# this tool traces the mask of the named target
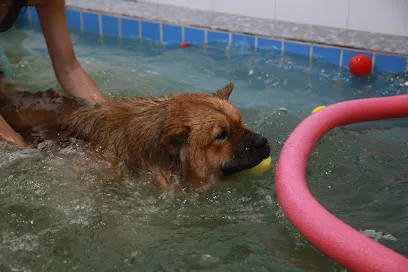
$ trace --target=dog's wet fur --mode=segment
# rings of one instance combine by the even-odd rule
[[[185,189],[204,190],[238,172],[255,166],[270,155],[270,146],[267,139],[245,127],[241,114],[228,100],[234,86],[231,82],[213,94],[196,93],[182,94],[175,94],[159,97],[113,98],[95,106],[83,106],[74,99],[63,96],[52,90],[36,93],[18,91],[8,92],[0,92],[0,113],[13,129],[20,133],[27,143],[34,146],[46,140],[50,140],[62,143],[65,139],[75,138],[90,143],[93,147],[102,149],[114,155],[114,159],[131,171],[146,170],[154,174],[158,183],[163,186],[173,186],[177,184]]]

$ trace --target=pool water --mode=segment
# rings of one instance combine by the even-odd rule
[[[151,186],[149,180],[119,179],[115,172],[102,176],[97,169],[103,162],[96,162],[92,167],[83,162],[91,160],[76,142],[57,152],[44,148],[18,151],[3,142],[0,146],[0,271],[292,271],[345,271],[314,248],[298,234],[284,216],[277,202],[273,170],[261,176],[243,177],[241,182],[226,188],[176,198]],[[408,74],[391,75],[385,74],[363,79],[353,79],[348,73],[324,62],[310,63],[309,59],[298,56],[281,56],[278,51],[249,53],[245,45],[226,52],[218,45],[179,48],[175,46],[162,46],[148,41],[104,39],[88,34],[72,33],[76,53],[81,63],[107,96],[163,95],[173,92],[212,92],[232,81],[237,85],[231,96],[231,102],[242,111],[246,124],[253,129],[264,134],[272,144],[272,157],[275,163],[284,141],[297,124],[307,116],[314,107],[356,98],[402,94],[408,91]],[[310,159],[307,170],[307,180],[313,194],[331,212],[358,230],[375,230],[380,242],[408,257],[408,174],[406,167],[408,153],[406,119],[360,124],[351,126],[346,130],[336,129],[322,139]],[[53,73],[42,34],[35,29],[24,28],[1,34],[0,45],[7,53],[17,76],[17,87],[28,91],[40,91],[52,87],[59,88]]]

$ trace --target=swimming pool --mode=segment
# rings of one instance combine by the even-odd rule
[[[220,271],[341,271],[341,268],[311,246],[293,228],[283,215],[276,200],[273,171],[259,177],[243,178],[241,183],[226,188],[200,194],[193,194],[176,199],[151,187],[147,182],[128,179],[118,182],[113,172],[111,176],[99,176],[96,168],[91,170],[82,165],[82,160],[89,160],[81,149],[74,144],[60,152],[33,150],[16,151],[4,144],[0,145],[0,218],[1,229],[0,266],[2,271],[72,271],[186,271],[197,270]],[[356,80],[336,67],[324,62],[310,62],[309,58],[285,54],[284,58],[276,51],[249,53],[243,48],[228,52],[214,45],[193,47],[184,49],[176,46],[163,46],[149,41],[107,39],[89,34],[73,33],[76,53],[84,67],[92,76],[105,94],[126,96],[166,94],[172,92],[212,92],[232,80],[237,86],[230,99],[242,112],[249,127],[264,134],[272,143],[272,156],[275,161],[285,139],[298,123],[306,117],[316,105],[326,105],[349,99],[407,93],[407,74],[383,74]],[[385,234],[379,241],[404,255],[408,255],[408,217],[406,200],[408,175],[406,168],[407,149],[405,120],[353,125],[348,131],[337,129],[321,141],[310,159],[307,171],[309,187],[318,200],[335,215],[358,230],[373,230]],[[4,34],[0,44],[7,52],[17,75],[18,87],[27,90],[38,91],[57,86],[42,35],[34,29],[23,29]],[[360,131],[378,126],[386,130]]]

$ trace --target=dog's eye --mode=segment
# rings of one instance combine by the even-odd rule
[[[223,140],[227,139],[229,135],[228,132],[229,131],[223,130],[217,135],[216,139],[219,140]]]

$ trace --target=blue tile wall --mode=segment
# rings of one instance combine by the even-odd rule
[[[207,34],[207,42],[209,43],[213,42],[217,42],[228,43],[229,41],[229,35],[226,33],[222,32],[208,31]]]
[[[297,43],[291,42],[284,42],[284,52],[286,53],[301,54],[299,55],[309,56],[310,52],[310,45],[306,44]]]
[[[19,27],[26,27],[30,25],[29,18],[29,12],[30,12],[28,8],[24,8],[20,14],[19,15],[16,22],[16,26]]]
[[[258,38],[258,44],[257,42],[258,48],[263,49],[274,49],[281,50],[282,48],[282,41],[278,40],[272,40],[264,38]]]
[[[142,38],[151,40],[156,41],[160,41],[160,24],[152,22],[150,22],[142,21]]]
[[[39,20],[37,12],[35,7],[29,7],[30,11],[29,10],[31,17],[31,21],[35,23],[39,22]]]
[[[343,54],[342,65],[343,67],[348,68],[349,63],[352,58],[356,55],[361,54],[368,56],[371,60],[372,58],[372,53],[363,52],[359,51],[349,50],[343,50]]]
[[[341,50],[338,48],[331,47],[313,46],[313,58],[320,59],[327,61],[334,64],[338,65],[340,64],[340,60]]]
[[[174,26],[165,24],[162,25],[163,38],[163,42],[167,44],[179,44],[182,40],[182,28],[178,26]]]
[[[205,40],[205,34],[204,30],[192,28],[185,28],[184,31],[184,41],[191,44],[204,44]]]
[[[119,19],[116,17],[111,16],[107,15],[102,15],[101,20],[102,18],[102,31],[103,35],[106,35],[118,37],[119,35]]]
[[[392,56],[386,55],[378,54],[375,56],[374,71],[375,72],[396,72],[405,71],[405,70],[407,66],[407,59],[406,57],[396,56]]]
[[[92,13],[84,12],[82,13],[83,25],[83,30],[86,31],[92,32],[99,33],[99,21],[98,14]]]
[[[122,18],[121,21],[121,28],[122,36],[125,37],[139,37],[139,21],[137,20]]]
[[[28,21],[29,17],[29,8],[23,8],[19,15],[19,19],[22,20]]]
[[[236,34],[232,34],[232,44],[235,45],[245,45],[253,47],[255,47],[255,37],[253,36],[244,35]]]
[[[68,9],[66,12],[66,16],[68,25],[71,31],[72,30],[80,30],[81,28],[81,21],[80,17],[81,15],[79,11],[73,10]]]
[[[159,23],[128,18],[121,18],[118,16],[88,12],[68,8],[66,13],[67,17],[67,22],[70,30],[77,30],[81,28],[85,31],[100,33],[107,36],[106,39],[107,42],[111,36],[115,42],[119,36],[128,37],[140,37],[155,41],[161,41],[167,44],[179,44],[182,40],[183,27],[174,25],[166,24],[160,25]],[[284,53],[301,54],[299,55],[310,56],[310,47],[313,47],[312,54],[313,60],[321,59],[329,62],[335,65],[339,65],[347,69],[350,61],[352,57],[358,54],[364,54],[373,59],[373,53],[346,49],[340,47],[315,45],[290,41],[282,41],[278,39],[263,37],[255,38],[255,36],[238,34],[233,33],[231,36],[232,49],[238,47],[242,49],[242,45],[249,45],[248,50],[255,46],[260,49],[284,50]],[[184,41],[191,44],[200,44],[216,42],[230,44],[229,33],[190,27],[184,27]],[[401,72],[406,71],[407,65],[407,56],[397,56],[390,54],[382,54],[378,53],[375,55],[374,72]],[[30,7],[19,15],[19,20],[23,25],[29,23],[38,25],[39,19],[35,8]],[[342,60],[340,64],[340,57],[342,53]],[[100,29],[100,19],[102,28]]]

